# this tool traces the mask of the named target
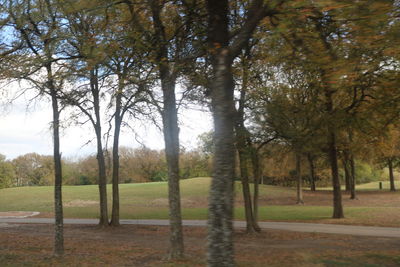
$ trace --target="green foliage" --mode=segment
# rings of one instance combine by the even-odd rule
[[[14,167],[10,161],[5,160],[5,156],[0,154],[0,189],[3,188],[11,187],[13,184],[15,177],[15,172]]]
[[[374,166],[364,162],[358,161],[356,161],[356,183],[361,184],[376,181],[378,181],[382,180],[383,176],[383,171],[374,167]]]

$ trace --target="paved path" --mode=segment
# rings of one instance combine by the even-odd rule
[[[369,236],[384,237],[393,237],[400,238],[400,228],[384,227],[356,226],[344,225],[326,224],[304,223],[273,222],[260,222],[259,224],[262,229],[270,229],[303,232],[308,232],[351,235]],[[54,223],[54,219],[46,218],[0,218],[0,223],[39,223],[47,224]],[[164,226],[169,225],[169,220],[127,220],[121,219],[120,224],[141,225],[155,225]],[[93,219],[64,219],[64,224],[97,224],[99,220]],[[183,220],[183,226],[206,226],[206,220]],[[234,226],[238,228],[245,228],[245,221],[235,221]]]

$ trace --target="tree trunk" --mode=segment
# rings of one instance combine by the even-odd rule
[[[297,152],[296,155],[296,168],[297,186],[297,199],[296,204],[302,205],[304,204],[303,197],[302,182],[301,163],[301,154]]]
[[[237,143],[237,148],[239,156],[239,161],[241,180],[244,203],[246,222],[246,229],[247,233],[261,232],[261,230],[254,218],[253,208],[249,183],[248,171],[247,162],[246,147],[243,147],[243,142],[237,139],[241,139],[240,134],[239,135],[236,129]]]
[[[59,123],[60,111],[58,105],[57,92],[54,83],[53,79],[51,66],[46,66],[47,74],[49,78],[48,85],[50,92],[52,104],[53,122],[52,121],[53,131],[53,141],[54,145],[53,149],[54,153],[53,154],[55,174],[55,179],[54,196],[55,204],[54,208],[55,212],[55,233],[54,256],[62,256],[64,253],[64,247],[63,224],[63,216],[62,193],[62,170],[60,148],[60,140],[59,131],[60,121]]]
[[[309,168],[311,181],[311,185],[310,187],[311,191],[316,191],[315,176],[315,168],[313,156],[309,153],[308,152],[307,156],[309,164]]]
[[[155,34],[154,36],[157,43],[157,57],[159,70],[159,74],[163,95],[164,108],[162,112],[163,122],[163,129],[165,145],[166,159],[168,167],[168,189],[170,229],[170,242],[169,259],[177,259],[183,257],[184,253],[184,249],[182,225],[181,211],[179,178],[179,132],[175,94],[176,72],[170,64],[168,60],[169,59],[168,42],[165,30],[161,17],[162,5],[159,0],[154,0],[150,3]]]
[[[356,182],[355,164],[354,158],[353,154],[350,154],[350,189],[350,199],[357,199],[356,194],[355,186]]]
[[[346,149],[344,152],[343,150],[343,157],[342,161],[344,172],[345,189],[348,193],[351,189],[351,180],[350,163],[349,153]]]
[[[235,134],[236,140],[236,146],[239,156],[239,164],[243,195],[245,212],[246,220],[246,228],[248,233],[260,232],[261,230],[254,218],[253,208],[250,189],[249,182],[248,166],[249,154],[252,150],[250,138],[250,135],[246,128],[244,124],[244,109],[246,98],[246,93],[248,81],[248,71],[246,62],[248,57],[250,57],[250,48],[247,48],[245,57],[242,60],[242,87],[240,93],[239,106],[236,112]]]
[[[254,221],[258,223],[258,210],[259,204],[258,206],[259,200],[259,186],[261,179],[261,173],[260,160],[259,158],[257,149],[253,148],[252,147],[251,154],[252,161],[254,180],[254,185],[253,206],[253,211]]]
[[[341,188],[338,170],[337,150],[336,145],[336,135],[332,129],[330,129],[328,139],[329,159],[331,167],[332,180],[333,192],[333,218],[344,218],[342,203]]]
[[[345,173],[345,190],[349,192],[350,190],[351,192],[351,179],[350,160],[349,152],[348,150],[344,150],[343,153],[343,157],[342,162]]]
[[[391,157],[390,159],[388,159],[389,176],[390,182],[390,191],[396,191],[395,186],[393,170],[393,165]]]
[[[122,120],[121,113],[122,89],[123,89],[120,84],[115,96],[117,98],[115,99],[116,103],[114,119],[114,134],[113,141],[112,162],[113,166],[112,167],[112,190],[113,194],[112,213],[110,225],[113,226],[120,226],[119,218],[120,220],[119,210],[120,212],[119,197],[119,139]]]
[[[162,79],[163,99],[164,103],[163,118],[163,126],[165,146],[166,155],[166,159],[168,167],[168,191],[169,205],[170,213],[169,211],[170,229],[170,243],[169,258],[174,259],[183,257],[184,251],[181,210],[180,193],[180,188],[179,183],[180,179],[179,174],[179,132],[175,94],[175,79],[167,76],[161,76],[165,78]]]
[[[210,23],[210,28],[209,39],[210,45],[214,51],[212,55],[213,75],[211,81],[211,106],[213,115],[214,127],[214,145],[213,172],[209,200],[208,229],[208,253],[207,258],[208,266],[215,267],[223,267],[234,266],[233,231],[233,225],[232,221],[233,217],[234,181],[235,170],[234,125],[235,111],[233,97],[234,82],[231,68],[232,60],[229,54],[230,52],[227,47],[229,38],[228,27],[228,1],[207,1]]]
[[[218,61],[215,67],[215,75],[212,90],[212,107],[214,122],[214,141],[215,147],[214,156],[213,173],[209,201],[209,212],[208,225],[209,229],[208,240],[208,265],[217,267],[230,266],[234,266],[233,251],[233,239],[232,241],[233,227],[232,221],[233,215],[233,191],[235,167],[233,127],[234,123],[233,81],[230,64],[222,52],[217,58]]]
[[[235,57],[247,43],[258,23],[265,15],[263,1],[254,1],[250,3],[251,8],[248,13],[240,37],[234,41],[230,48],[229,15],[229,0],[207,0],[208,26],[208,50],[212,65],[212,76],[209,80],[211,92],[211,106],[214,124],[214,147],[213,172],[209,198],[208,237],[208,253],[207,262],[210,267],[223,267],[234,266],[233,231],[233,211],[235,166],[234,129],[235,117],[234,94],[234,83],[232,71],[232,64]]]
[[[97,151],[98,173],[99,176],[98,181],[99,190],[100,206],[100,212],[99,225],[104,227],[109,225],[108,218],[107,193],[107,180],[105,160],[103,149],[101,128],[100,107],[99,91],[98,84],[97,75],[94,70],[91,70],[90,73],[91,78],[90,82],[91,86],[91,90],[93,97],[93,103],[95,114],[96,120],[94,124],[95,131],[97,144]]]
[[[342,202],[341,188],[338,169],[338,165],[336,133],[334,121],[334,108],[332,95],[335,91],[328,87],[329,81],[328,77],[325,82],[326,86],[325,88],[326,112],[329,116],[327,119],[327,142],[328,156],[331,167],[332,182],[333,190],[333,218],[344,218]],[[324,71],[321,75],[325,76]]]

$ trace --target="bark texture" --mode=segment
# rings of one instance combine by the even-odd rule
[[[208,253],[207,258],[208,266],[217,267],[234,266],[233,234],[233,186],[235,170],[234,145],[234,121],[235,115],[233,97],[233,78],[231,68],[232,61],[229,49],[227,48],[229,40],[228,23],[228,1],[207,1],[207,5],[209,16],[209,40],[211,49],[214,49],[212,56],[213,72],[213,77],[211,87],[212,108],[214,123],[214,141],[215,147],[214,156],[213,173],[210,191],[208,225],[209,230],[208,237]]]
[[[230,43],[229,22],[229,0],[207,0],[209,50],[213,72],[213,76],[210,80],[211,98],[211,105],[214,122],[214,146],[215,144],[213,171],[209,200],[208,235],[208,255],[207,259],[208,265],[217,267],[234,266],[233,241],[232,237],[233,229],[233,185],[235,170],[234,126],[235,120],[235,110],[233,98],[234,84],[232,71],[231,67],[234,59],[247,44],[254,30],[262,18],[266,16],[266,9],[262,0],[255,0],[249,3],[245,21],[239,32],[235,36],[234,40]]]

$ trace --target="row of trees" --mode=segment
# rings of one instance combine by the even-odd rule
[[[120,162],[119,139],[121,127],[126,126],[135,129],[135,119],[155,121],[160,118],[165,141],[165,152],[168,174],[170,214],[170,258],[180,258],[184,252],[180,206],[179,179],[180,175],[178,109],[182,101],[176,99],[176,83],[185,88],[181,94],[188,103],[196,103],[210,108],[214,118],[213,147],[213,171],[209,202],[208,265],[213,266],[233,266],[233,182],[235,174],[235,149],[239,155],[239,166],[249,231],[259,231],[257,224],[258,183],[261,175],[260,153],[271,142],[283,143],[290,147],[297,156],[298,197],[301,203],[301,159],[305,154],[311,161],[324,153],[329,161],[333,188],[334,218],[344,217],[341,197],[338,156],[342,154],[349,187],[355,192],[355,156],[359,148],[378,141],[398,119],[399,43],[399,3],[395,1],[360,1],[340,0],[318,1],[302,0],[298,1],[282,0],[273,1],[253,0],[246,1],[150,0],[142,1],[8,0],[1,0],[0,23],[2,37],[0,77],[5,81],[26,81],[42,96],[48,96],[52,103],[53,115],[55,194],[55,255],[63,255],[62,166],[59,144],[60,114],[66,109],[73,109],[78,122],[86,121],[92,125],[96,136],[101,225],[119,226],[119,202]],[[107,180],[103,130],[106,121],[113,127],[112,173],[113,195],[111,222],[108,217],[106,184]],[[254,196],[250,195],[249,176],[254,176]],[[105,101],[107,109],[102,108]]]
[[[35,153],[30,153],[19,156],[12,160],[6,160],[4,155],[0,155],[0,188],[26,186],[33,186],[50,185],[54,184],[54,164],[52,156],[46,156]],[[164,151],[153,150],[145,147],[136,149],[125,147],[120,147],[120,183],[127,183],[167,181],[168,175]],[[62,159],[63,172],[62,181],[64,185],[86,185],[98,183],[98,166],[96,156],[91,155],[77,159]],[[211,167],[210,166],[210,156],[194,149],[193,151],[182,151],[180,157],[180,175],[183,178],[200,177],[206,177],[210,176]],[[106,163],[107,183],[111,183],[111,162],[113,161],[106,156]],[[112,154],[107,151],[107,155]]]

